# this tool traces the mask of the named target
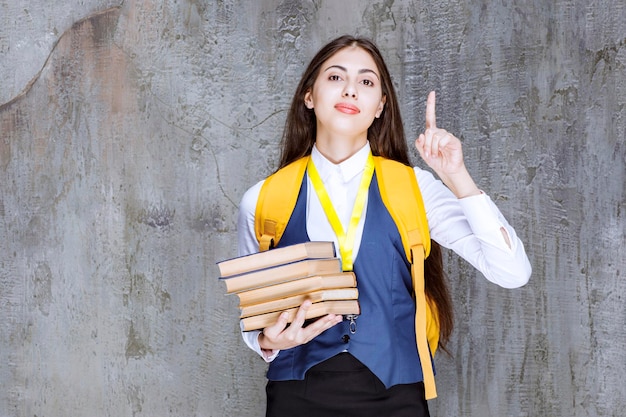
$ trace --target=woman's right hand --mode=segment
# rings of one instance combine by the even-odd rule
[[[330,314],[322,317],[304,327],[307,311],[311,305],[311,301],[306,300],[299,308],[292,323],[288,326],[288,313],[284,312],[280,315],[277,321],[274,325],[265,328],[260,334],[258,339],[261,349],[265,351],[272,351],[288,349],[307,343],[326,330],[341,322],[344,318],[340,315]]]

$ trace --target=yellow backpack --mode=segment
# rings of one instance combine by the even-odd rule
[[[375,156],[374,160],[379,189],[383,202],[393,219],[400,233],[407,258],[411,263],[411,271],[416,301],[416,316],[415,321],[417,346],[422,368],[427,399],[436,398],[436,391],[430,351],[434,356],[439,340],[439,327],[433,305],[426,300],[424,288],[424,260],[430,252],[430,236],[423,202],[413,168],[395,161]],[[295,206],[309,157],[307,156],[289,164],[266,179],[261,189],[255,212],[255,232],[261,251],[269,250],[277,245],[284,232]]]

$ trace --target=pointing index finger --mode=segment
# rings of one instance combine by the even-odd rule
[[[436,95],[435,91],[431,91],[427,98],[425,120],[426,118],[426,129],[431,129],[429,128],[436,129],[436,117],[435,113]]]

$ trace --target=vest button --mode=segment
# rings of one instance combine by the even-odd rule
[[[350,339],[350,336],[346,334],[347,335],[343,335],[342,338],[343,343],[348,343]]]

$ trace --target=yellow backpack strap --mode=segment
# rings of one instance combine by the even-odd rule
[[[285,230],[287,224],[295,207],[301,184],[309,157],[307,156],[291,163],[274,173],[265,180],[260,192],[255,211],[255,231],[260,251],[265,251],[277,245]]]
[[[426,299],[424,285],[424,260],[430,251],[430,239],[428,225],[424,206],[413,168],[400,163],[380,157],[375,157],[375,171],[382,200],[393,219],[401,236],[407,258],[411,263],[411,272],[416,301],[415,327],[417,348],[422,368],[424,379],[426,399],[431,399],[437,396],[431,356],[435,351],[438,344],[439,332],[437,321]]]

